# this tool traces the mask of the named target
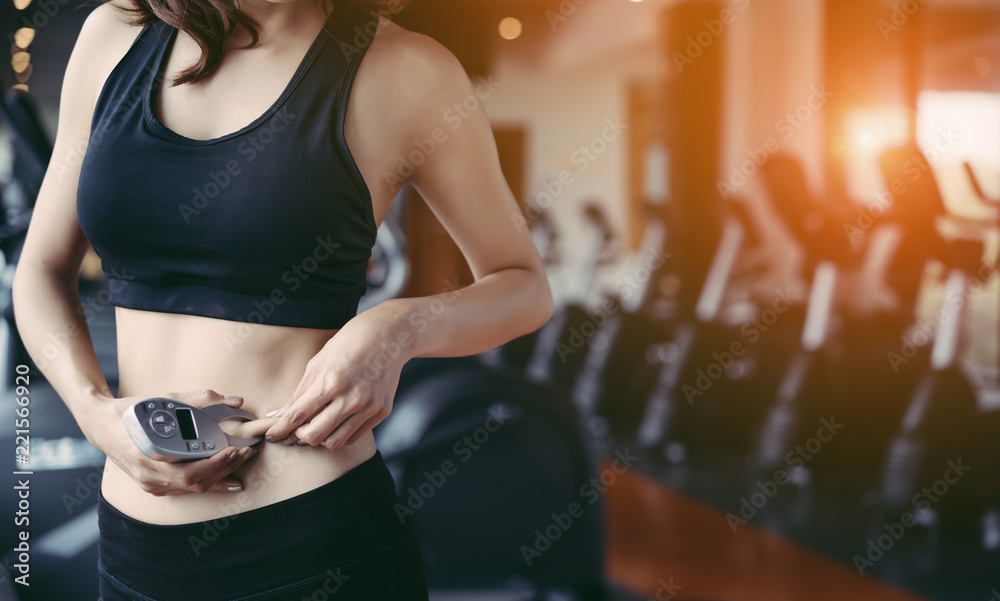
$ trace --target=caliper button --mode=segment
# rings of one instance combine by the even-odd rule
[[[177,430],[177,424],[173,415],[166,411],[160,410],[156,410],[150,418],[150,425],[153,431],[161,437],[168,438],[174,435]]]

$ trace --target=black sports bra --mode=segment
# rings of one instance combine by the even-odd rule
[[[80,226],[102,260],[102,269],[109,280],[111,305],[143,310],[196,315],[228,320],[312,328],[339,328],[356,314],[359,300],[366,291],[366,270],[377,233],[369,190],[347,146],[343,128],[351,84],[367,48],[341,42],[332,35],[329,19],[278,100],[261,116],[239,131],[211,140],[193,140],[173,132],[158,121],[151,107],[168,52],[178,31],[162,22],[144,28],[107,80],[96,103],[89,145],[81,167],[77,203]]]

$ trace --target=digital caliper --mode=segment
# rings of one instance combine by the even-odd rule
[[[194,460],[209,457],[228,446],[233,446],[238,449],[256,444],[262,440],[262,435],[247,439],[230,437],[218,426],[221,422],[235,420],[243,422],[257,419],[253,415],[243,410],[223,404],[218,404],[197,408],[170,398],[155,397],[143,400],[126,409],[123,416],[127,431],[136,445],[145,455],[160,461],[177,462]]]

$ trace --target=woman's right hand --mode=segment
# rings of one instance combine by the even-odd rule
[[[98,421],[93,424],[88,436],[110,459],[139,484],[142,490],[155,496],[174,495],[212,491],[235,492],[242,490],[242,483],[231,474],[257,453],[255,449],[248,447],[238,449],[232,446],[221,449],[211,457],[180,463],[175,463],[155,460],[142,453],[132,440],[125,427],[122,416],[126,409],[138,402],[152,397],[136,397],[106,398],[101,404]],[[241,397],[225,396],[212,390],[203,390],[183,393],[166,393],[154,396],[169,398],[197,407],[223,403],[235,407],[240,407],[244,401]]]

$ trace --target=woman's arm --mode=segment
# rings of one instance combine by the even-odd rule
[[[76,211],[76,195],[81,164],[88,142],[91,120],[98,92],[99,74],[107,75],[111,69],[98,58],[116,52],[125,53],[114,41],[125,39],[117,30],[111,6],[101,6],[87,19],[68,63],[61,92],[58,128],[51,160],[38,196],[22,254],[17,265],[13,286],[14,310],[18,328],[26,348],[82,427],[88,425],[94,406],[113,396],[97,363],[80,302],[78,283],[80,265],[89,245],[80,228]],[[84,427],[88,439],[95,430]]]
[[[431,151],[421,151],[425,158],[409,179],[461,250],[469,265],[476,282],[457,292],[447,292],[429,297],[390,300],[373,308],[370,318],[394,324],[395,335],[411,334],[414,340],[410,355],[415,357],[468,355],[488,350],[541,326],[552,313],[552,298],[545,272],[520,209],[502,173],[491,125],[480,98],[491,93],[491,87],[472,84],[457,59],[439,44],[423,36],[416,37],[420,45],[408,54],[405,86],[415,91],[406,102],[416,108],[406,131],[410,147],[403,150],[405,156],[418,149],[415,141],[440,140]]]
[[[220,450],[217,456],[182,466],[154,461],[141,454],[128,436],[121,419],[124,408],[141,399],[115,399],[98,364],[80,300],[78,279],[82,260],[89,245],[80,228],[76,208],[77,188],[82,160],[88,144],[91,120],[100,88],[119,59],[124,56],[139,30],[124,23],[113,3],[96,8],[86,20],[68,63],[61,95],[58,130],[51,160],[40,190],[13,283],[14,311],[18,329],[28,352],[70,410],[87,439],[134,477],[149,492],[160,495],[209,490],[229,490],[240,482],[226,476],[243,462],[246,455],[235,455],[232,447]],[[213,390],[173,394],[174,398],[200,406],[218,401],[239,405],[241,400],[226,400]]]
[[[385,94],[399,99],[395,108],[403,157],[424,140],[423,162],[409,178],[457,244],[469,264],[476,282],[451,292],[443,281],[441,295],[386,301],[352,319],[308,365],[303,380],[267,434],[275,439],[296,438],[313,445],[322,444],[333,449],[355,441],[388,415],[402,365],[412,357],[469,355],[487,350],[540,327],[552,313],[552,299],[545,272],[519,208],[503,176],[491,127],[477,90],[453,55],[431,39],[407,33],[411,38],[404,51],[399,51],[393,74],[400,92]],[[375,186],[398,179],[400,174],[389,173]],[[432,150],[425,141],[436,140]]]

